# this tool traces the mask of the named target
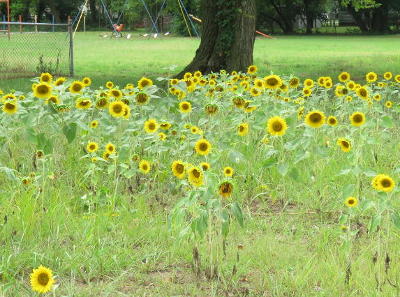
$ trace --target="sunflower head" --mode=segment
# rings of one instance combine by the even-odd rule
[[[50,269],[43,266],[39,266],[37,269],[33,269],[33,271],[30,276],[30,281],[32,290],[41,293],[45,293],[49,292],[52,288],[55,282],[55,280],[53,277],[53,273]]]
[[[315,128],[319,128],[325,124],[325,118],[326,118],[324,113],[320,111],[316,110],[315,110],[308,113],[305,118],[305,123],[309,126]]]
[[[286,121],[282,118],[278,116],[277,116],[270,118],[267,123],[267,132],[272,135],[275,136],[282,136],[285,134],[288,127]]]
[[[383,76],[385,80],[391,80],[393,76],[394,75],[390,72],[385,72]]]
[[[154,133],[158,130],[159,126],[156,120],[154,119],[148,119],[144,124],[144,129],[146,133]]]
[[[378,75],[374,72],[370,72],[366,74],[366,81],[369,83],[375,82],[378,78]]]
[[[201,139],[197,141],[195,145],[195,150],[197,154],[204,156],[209,154],[211,150],[212,146],[210,142],[208,140],[204,139]]]
[[[219,108],[218,109],[218,105],[214,104],[207,104],[205,107],[205,112],[209,115],[213,115],[217,113]]]
[[[210,164],[207,162],[202,162],[201,161],[200,166],[203,170],[204,171],[206,171],[210,169]]]
[[[247,70],[247,73],[252,75],[256,73],[258,70],[257,66],[255,65],[250,65]]]
[[[300,80],[296,77],[294,77],[290,79],[289,82],[289,87],[292,88],[297,88],[299,86],[300,82]]]
[[[247,123],[242,123],[238,126],[237,131],[238,135],[241,136],[246,136],[248,134],[249,130],[249,124]]]
[[[97,146],[99,145],[95,142],[92,141],[88,143],[86,147],[87,152],[92,153],[97,151],[99,146]]]
[[[186,174],[186,170],[185,165],[181,160],[177,160],[172,162],[171,168],[173,175],[180,179],[182,179],[184,178]]]
[[[389,176],[384,174],[379,174],[373,178],[372,183],[373,188],[378,191],[389,192],[393,191],[393,190],[395,187],[395,183],[393,179]]]
[[[234,169],[232,167],[226,166],[228,167],[224,167],[223,172],[223,174],[227,177],[232,177],[234,173]]]
[[[224,198],[229,198],[233,193],[234,187],[232,183],[233,182],[227,181],[223,181],[219,186],[218,191],[220,196]]]
[[[352,148],[350,140],[343,138],[339,138],[337,141],[337,146],[338,144],[343,152],[349,152],[351,149]]]
[[[327,120],[327,124],[330,126],[336,126],[338,123],[337,118],[334,116],[329,116]]]
[[[356,207],[358,204],[358,199],[354,197],[348,197],[347,199],[346,197],[345,204],[346,206],[351,207]]]
[[[118,118],[119,117],[123,117],[125,114],[127,105],[125,104],[121,101],[114,101],[110,103],[109,102],[108,110],[109,108],[109,113],[114,117]]]
[[[150,96],[147,94],[143,92],[139,92],[138,94],[137,92],[135,99],[137,104],[139,105],[143,105],[147,104],[150,100]]]
[[[266,88],[271,89],[279,89],[282,84],[283,83],[281,78],[279,76],[275,75],[270,75],[265,77],[264,76],[265,86]]]
[[[365,124],[366,120],[365,114],[361,112],[354,112],[350,117],[351,125],[356,126],[354,127],[359,127]]]
[[[183,113],[190,113],[192,111],[192,107],[191,103],[187,101],[184,101],[179,103],[179,110]]]
[[[204,175],[201,169],[193,166],[194,167],[189,168],[187,174],[188,172],[188,177],[189,183],[196,187],[199,187],[204,184]]]
[[[113,88],[115,89],[110,89],[109,94],[112,98],[113,97],[118,100],[122,98],[123,94],[122,91],[121,91],[118,89]]]
[[[345,82],[349,80],[350,80],[350,74],[347,72],[341,72],[343,73],[339,74],[338,78],[340,82]]]
[[[40,76],[40,82],[49,83],[49,85],[52,81],[53,77],[50,73],[42,73]]]
[[[87,87],[91,85],[92,83],[92,82],[91,78],[87,77],[85,77],[82,79],[82,83],[85,84],[83,85]]]
[[[116,152],[116,148],[114,144],[110,143],[109,143],[107,144],[106,144],[105,148],[107,153],[112,154]]]
[[[151,165],[149,161],[143,160],[142,159],[139,163],[139,169],[142,173],[147,174],[149,173],[151,169]]]
[[[84,85],[81,81],[75,81],[70,85],[69,89],[70,93],[75,94],[80,94],[83,90],[85,86]]]
[[[11,115],[11,114],[15,114],[18,110],[18,106],[16,102],[14,101],[7,101],[3,104],[2,108],[3,112],[4,112]]]
[[[90,122],[89,125],[90,128],[97,128],[99,124],[100,123],[96,120],[94,120]]]
[[[50,84],[43,82],[36,85],[34,89],[34,96],[41,99],[46,99],[50,97],[52,92],[52,88]]]
[[[143,90],[144,88],[149,87],[153,85],[153,81],[151,79],[144,77],[143,77],[138,81],[138,85],[139,89]]]

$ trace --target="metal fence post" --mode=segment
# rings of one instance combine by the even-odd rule
[[[70,76],[73,77],[74,75],[74,56],[73,39],[73,28],[72,23],[70,17],[68,20],[68,29],[70,41],[69,57],[70,61],[69,65],[70,67]]]

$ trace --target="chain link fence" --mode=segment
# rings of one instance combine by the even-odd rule
[[[10,27],[10,33],[6,32],[0,32],[0,79],[18,78],[25,77],[32,77],[44,72],[48,72],[54,75],[61,76],[73,76],[74,72],[73,55],[73,47],[72,26],[68,24],[34,23],[12,22],[0,22],[0,29],[7,30],[8,26]]]

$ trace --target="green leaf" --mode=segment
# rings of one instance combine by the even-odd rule
[[[277,163],[278,160],[277,157],[274,157],[270,158],[262,162],[262,166],[266,168],[269,168],[273,166]]]
[[[299,170],[295,167],[294,167],[290,170],[289,175],[292,179],[296,181],[300,181],[300,175]]]
[[[375,232],[381,223],[381,218],[382,220],[381,214],[376,214],[378,215],[373,216],[370,222],[369,227],[369,232]]]
[[[386,128],[392,128],[394,126],[392,118],[391,118],[388,116],[384,116],[382,119],[382,126]]]
[[[344,214],[342,214],[339,218],[339,224],[342,224],[340,225],[346,224],[348,219],[348,215]]]
[[[241,227],[245,226],[244,225],[244,221],[243,214],[241,207],[238,204],[237,202],[236,202],[231,205],[231,210],[233,215],[238,222]]]
[[[289,165],[285,163],[281,163],[283,164],[279,164],[277,168],[279,173],[283,176],[287,176],[285,175],[287,174],[289,169]]]
[[[394,214],[393,212],[392,218],[393,222],[396,227],[400,229],[400,217],[399,213],[395,212]]]
[[[344,199],[350,196],[354,193],[355,188],[355,184],[349,184],[345,186],[342,191],[342,196]]]
[[[70,123],[69,125],[65,125],[63,128],[63,132],[66,137],[68,141],[68,143],[72,143],[76,136],[77,128],[77,124],[75,123]]]

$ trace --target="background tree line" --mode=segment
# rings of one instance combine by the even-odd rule
[[[276,33],[291,34],[300,32],[310,34],[315,32],[316,24],[322,24],[330,21],[330,26],[345,25],[357,26],[362,33],[383,33],[398,32],[400,24],[400,0],[394,0],[261,0],[256,0],[257,29],[270,33]],[[68,16],[76,16],[85,0],[11,0],[12,16],[15,21],[21,14],[24,20],[30,20],[32,15],[38,15],[39,21],[49,21],[54,17],[57,22],[65,22]],[[120,12],[124,12],[122,21],[131,29],[143,23],[150,24],[145,8],[140,0],[104,0],[105,4],[116,21]],[[167,0],[165,7],[162,11],[162,16],[167,17],[171,25],[169,29],[178,34],[187,35],[187,28],[182,16],[178,0]],[[100,0],[88,0],[87,26],[91,29],[105,29],[109,25]],[[145,0],[148,9],[154,17],[158,15],[165,0]],[[201,0],[182,0],[185,6],[189,12],[195,15],[199,15]],[[2,4],[0,8],[0,14],[4,14],[6,5]],[[341,20],[339,24],[333,20]]]

